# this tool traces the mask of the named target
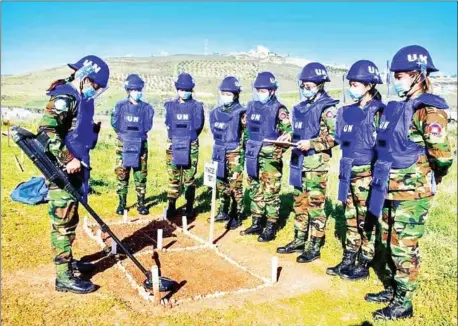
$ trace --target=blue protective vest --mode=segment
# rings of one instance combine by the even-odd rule
[[[148,103],[140,102],[137,104],[132,104],[128,98],[117,103],[117,112],[118,118],[114,125],[123,144],[123,167],[138,167],[140,163],[140,157],[143,151],[143,143],[147,138],[147,132],[151,129],[154,112],[152,108]]]
[[[246,160],[247,172],[249,176],[258,178],[259,158],[259,154],[263,145],[266,146],[270,146],[270,143],[264,143],[264,139],[276,139],[280,136],[280,132],[277,129],[277,122],[280,108],[285,107],[274,96],[270,101],[264,104],[258,101],[252,101],[247,104],[247,126],[249,133],[249,138],[246,145]]]
[[[66,146],[73,156],[80,160],[83,164],[82,175],[83,173],[82,188],[83,200],[86,201],[89,192],[90,164],[90,157],[89,153],[96,145],[98,138],[98,134],[94,129],[93,117],[94,115],[94,101],[81,98],[80,94],[76,90],[71,84],[62,84],[47,93],[48,96],[69,95],[73,97],[77,100],[77,119],[75,128],[66,135],[64,141]],[[84,167],[85,164],[88,167]]]
[[[424,107],[434,107],[440,109],[447,109],[448,106],[443,98],[432,94],[422,94],[416,98],[405,102],[390,101],[385,109],[380,121],[377,131],[377,135],[375,148],[377,156],[377,160],[373,169],[373,175],[371,185],[371,194],[369,204],[369,211],[377,217],[381,215],[388,189],[390,172],[391,169],[402,169],[410,167],[417,162],[422,155],[426,155],[426,148],[417,144],[409,139],[409,132],[412,121],[412,117],[417,110]]]
[[[168,101],[164,104],[166,109],[166,120],[165,122],[168,128],[168,136],[172,143],[172,161],[174,165],[188,166],[190,163],[190,143],[198,138],[198,134],[203,123],[203,106],[201,102],[198,102],[193,99],[181,104],[177,98],[176,100]]]
[[[351,171],[353,166],[367,165],[372,163],[375,155],[374,147],[375,143],[375,134],[374,121],[375,117],[378,112],[383,112],[385,106],[380,100],[374,100],[366,105],[362,110],[357,103],[343,107],[337,112],[336,135],[336,141],[340,144],[342,152],[342,157],[340,161],[338,200],[344,202],[346,201],[351,181]]]
[[[227,111],[223,111],[223,106],[218,107],[210,112],[210,126],[214,139],[214,143],[212,157],[213,160],[218,162],[217,176],[223,179],[226,175],[226,152],[234,150],[240,145],[241,135],[241,117],[247,111],[244,107],[238,103],[232,105],[231,109]]]
[[[297,142],[301,140],[308,140],[319,136],[321,116],[324,110],[339,103],[339,100],[333,99],[326,94],[328,93],[323,93],[316,102],[310,103],[304,101],[295,106],[292,111],[293,137],[292,135],[293,142]],[[302,173],[304,157],[315,154],[315,152],[312,148],[305,153],[297,148],[293,148],[291,155],[289,184],[295,187],[302,188]]]

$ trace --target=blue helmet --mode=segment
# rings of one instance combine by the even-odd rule
[[[219,87],[220,91],[224,91],[228,92],[237,93],[241,92],[241,86],[239,80],[235,77],[230,76],[223,79]]]
[[[270,72],[262,72],[257,75],[257,76],[254,83],[254,88],[257,89],[261,89],[276,90],[278,87],[278,83],[276,80],[274,75]]]
[[[195,84],[193,79],[191,75],[187,73],[180,73],[178,76],[177,80],[175,82],[175,87],[176,89],[191,90],[195,87]]]
[[[124,84],[124,88],[127,90],[142,90],[144,87],[144,82],[140,77],[139,75],[135,74],[130,74],[126,79]]]
[[[317,84],[319,84],[325,82],[330,82],[330,79],[329,79],[327,70],[323,64],[316,62],[311,62],[304,66],[300,75],[299,78],[302,82],[313,82]]]
[[[106,88],[108,83],[110,71],[108,66],[105,61],[98,57],[93,55],[89,55],[82,58],[74,64],[68,64],[69,67],[76,70],[75,77],[78,78],[88,78],[102,88]]]
[[[382,84],[383,82],[377,67],[372,61],[366,60],[359,60],[352,65],[345,78],[350,81],[355,81],[368,84]]]
[[[395,54],[392,60],[390,70],[394,72],[419,71],[426,70],[426,72],[435,72],[439,70],[434,66],[431,56],[428,51],[424,48],[418,45],[411,45],[402,48]]]

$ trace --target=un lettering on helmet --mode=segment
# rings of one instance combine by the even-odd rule
[[[94,63],[91,61],[86,59],[83,64],[83,66],[90,66],[92,67],[94,72],[97,73],[101,70],[101,66],[100,68],[96,63]]]
[[[421,62],[426,64],[427,62],[428,57],[426,55],[408,54],[407,56],[407,60],[410,62],[420,61]]]

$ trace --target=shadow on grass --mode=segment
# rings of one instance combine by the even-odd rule
[[[330,199],[326,197],[325,206],[325,212],[326,216],[331,217],[335,220],[335,229],[334,236],[340,241],[343,248],[345,247],[346,237],[346,225],[345,210],[343,205],[336,204],[334,208]]]

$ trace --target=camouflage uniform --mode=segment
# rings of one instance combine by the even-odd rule
[[[134,180],[136,193],[138,197],[145,196],[146,194],[146,187],[148,168],[147,164],[148,162],[148,144],[146,140],[142,143],[142,152],[140,156],[140,165],[136,168],[124,167],[123,162],[123,144],[121,139],[117,138],[116,141],[116,162],[115,173],[117,177],[118,181],[117,188],[117,194],[123,196],[127,196],[128,191],[128,187],[130,176],[130,172],[132,169]],[[111,119],[111,123],[112,127],[116,130],[114,124],[114,116],[115,112],[113,111]]]
[[[243,196],[243,174],[245,159],[245,144],[248,137],[246,126],[246,116],[244,113],[241,118],[242,129],[241,132],[242,134],[239,147],[232,151],[226,151],[226,167],[227,173],[225,179],[217,178],[217,188],[219,196],[219,208],[229,208],[231,197],[235,203],[237,213],[242,212]],[[223,111],[231,109],[229,108],[223,107]]]
[[[58,188],[55,184],[49,184],[49,214],[51,221],[51,245],[54,255],[54,262],[56,265],[58,277],[64,275],[69,269],[69,263],[72,259],[72,245],[75,239],[77,225],[79,221],[78,208],[78,202],[67,192]],[[61,163],[65,165],[71,161],[74,157],[66,147],[64,141],[65,136],[75,127],[77,116],[77,102],[75,98],[69,95],[60,95],[51,97],[46,107],[45,113],[39,124],[39,130],[44,130],[50,139],[49,148],[50,152],[58,158]],[[82,172],[70,175],[70,179],[73,185],[77,188],[81,186]]]
[[[184,187],[185,196],[194,198],[195,188],[195,176],[197,171],[199,152],[199,143],[198,138],[190,142],[190,162],[189,166],[178,166],[173,163],[172,158],[172,141],[169,137],[167,140],[166,159],[166,163],[169,180],[169,185],[167,195],[169,200],[176,200],[180,194],[182,184]],[[202,109],[198,112],[194,113],[202,116],[200,118],[201,124],[197,131],[197,136],[199,136],[203,128],[204,122],[205,120],[202,103],[198,102]],[[166,130],[169,130],[168,125]]]
[[[320,132],[318,136],[310,140],[310,148],[315,150],[318,153],[304,157],[303,170],[303,185],[302,189],[295,187],[293,192],[294,197],[295,229],[298,234],[298,238],[308,234],[309,227],[311,228],[310,233],[312,237],[319,238],[324,237],[326,224],[327,219],[324,210],[326,195],[327,176],[329,169],[329,163],[331,155],[331,150],[335,145],[335,128],[336,106],[331,106],[324,110],[321,115],[320,124]]]
[[[445,111],[431,107],[426,107],[418,110],[414,113],[409,131],[409,138],[420,146],[425,147],[429,160],[423,154],[414,165],[404,169],[391,169],[386,205],[383,210],[381,221],[384,250],[391,258],[394,264],[394,280],[396,284],[396,291],[406,291],[404,305],[411,305],[412,292],[416,289],[420,260],[418,241],[424,234],[425,223],[433,194],[432,189],[432,173],[434,172],[437,181],[447,174],[448,169],[452,164],[453,159],[447,134],[447,115]]]
[[[195,187],[195,175],[197,171],[199,152],[199,144],[198,139],[191,142],[190,163],[189,167],[176,166],[172,161],[172,143],[170,139],[167,140],[166,158],[167,170],[169,178],[169,186],[168,190],[167,195],[169,199],[177,199],[180,194],[180,189],[183,184],[184,186],[184,192],[187,193],[191,187]]]
[[[350,192],[345,204],[346,232],[346,249],[352,252],[357,252],[361,249],[363,256],[369,260],[374,259],[375,249],[375,234],[376,230],[374,221],[369,219],[367,208],[367,204],[372,176],[371,170],[372,168],[371,164],[366,165],[356,166],[352,166]],[[380,113],[376,113],[373,123],[374,131],[377,127],[380,119]],[[377,218],[372,216],[373,220]]]
[[[259,178],[255,178],[248,176],[247,180],[251,202],[251,213],[253,217],[261,218],[265,215],[268,221],[274,223],[278,220],[280,203],[279,193],[280,195],[282,172],[283,167],[282,156],[287,148],[274,145],[269,146],[263,146],[259,154],[259,169],[260,173]],[[282,107],[279,111],[278,117],[277,128],[281,134],[292,134],[292,127],[289,117],[289,113],[286,107]]]

